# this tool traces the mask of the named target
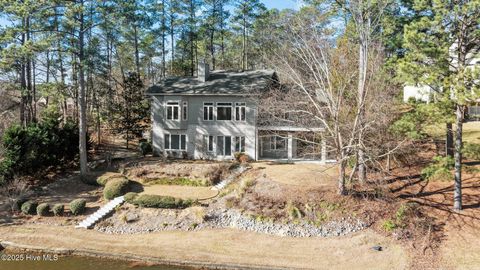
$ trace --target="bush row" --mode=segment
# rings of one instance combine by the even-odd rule
[[[48,203],[44,203],[38,204],[37,202],[30,200],[21,203],[20,208],[21,212],[27,215],[34,215],[35,213],[40,216],[46,216],[51,212],[56,216],[62,216],[64,213],[64,204],[55,204],[50,210],[50,206]],[[77,215],[81,214],[85,211],[86,201],[83,199],[75,199],[70,204],[70,210],[73,215]]]
[[[145,194],[139,195],[135,193],[130,192],[125,195],[125,199],[127,202],[138,206],[150,208],[174,208],[181,209],[189,207],[193,205],[196,202],[190,199],[185,200],[168,196],[153,195]]]

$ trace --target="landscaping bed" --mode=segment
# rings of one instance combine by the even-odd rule
[[[166,162],[157,162],[145,164],[137,164],[133,166],[125,168],[125,174],[129,179],[137,181],[143,184],[179,185],[196,186],[210,186],[215,184],[228,175],[230,170],[233,165],[227,162],[203,162],[199,161],[191,162],[184,161]]]

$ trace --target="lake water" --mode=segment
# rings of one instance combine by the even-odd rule
[[[167,266],[147,266],[125,261],[104,259],[101,259],[93,257],[82,257],[74,256],[58,257],[58,260],[54,261],[45,261],[42,259],[37,261],[32,259],[40,258],[44,255],[40,254],[27,254],[33,256],[41,256],[39,257],[25,257],[26,253],[10,253],[7,255],[19,255],[16,259],[21,261],[5,261],[11,258],[5,257],[6,254],[0,252],[1,259],[0,262],[0,269],[3,270],[184,270],[188,268],[183,268]],[[23,260],[20,256],[22,254],[24,255]],[[54,255],[50,255],[52,260]]]

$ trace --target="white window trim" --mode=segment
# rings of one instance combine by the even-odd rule
[[[182,119],[183,121],[187,121],[188,119],[188,103],[187,101],[183,101],[182,106]],[[184,115],[184,110],[186,110],[185,113]]]
[[[230,121],[234,120],[235,117],[234,112],[234,107],[232,102],[217,102],[216,105],[214,112],[215,110],[215,120],[218,121]],[[218,112],[217,112],[219,107],[223,108],[227,108],[230,107],[231,109],[231,119],[229,120],[219,120],[218,117]],[[226,105],[218,105],[221,104],[230,104],[230,106]]]
[[[206,152],[209,153],[215,153],[215,145],[216,139],[215,141],[216,136],[212,135],[204,135],[204,140],[206,148]],[[209,149],[210,143],[210,137],[212,137],[212,139],[211,146],[212,150]]]
[[[244,102],[236,102],[235,105],[234,110],[233,114],[234,112],[234,120],[240,122],[246,122],[246,103]],[[241,120],[241,119],[237,119],[237,109],[238,107],[241,111],[241,108],[244,108],[245,112],[245,119]],[[241,118],[241,114],[239,114],[240,118]]]
[[[241,153],[245,153],[246,151],[246,137],[244,136],[235,136],[234,139],[234,143],[233,141],[234,146],[234,150],[236,150],[233,152]],[[240,141],[240,151],[237,151],[236,147],[237,145],[237,139],[241,140]],[[243,139],[243,152],[242,149],[242,137]]]
[[[182,115],[182,111],[181,108],[182,108],[180,104],[181,104],[180,100],[169,100],[165,101],[165,119],[171,121],[180,121],[182,118],[181,113]],[[174,119],[168,119],[168,107],[177,107],[178,109],[178,119]],[[177,105],[170,105],[167,103],[177,103]],[[172,118],[173,118],[174,112],[173,114],[173,109],[172,111]]]
[[[164,145],[164,150],[169,151],[176,151],[180,152],[187,151],[188,140],[188,136],[185,135],[187,134],[164,134],[164,143],[165,145],[165,137],[168,136],[169,136],[169,144],[168,148]],[[179,136],[179,145],[180,149],[173,149],[171,148],[172,142],[172,136]],[[185,142],[184,149],[182,149],[182,136],[185,136]]]
[[[202,115],[203,121],[214,121],[216,118],[216,114],[215,103],[213,102],[204,102],[203,105],[203,117]],[[205,111],[206,107],[209,108],[211,108],[212,112],[212,119],[205,119]],[[208,112],[207,115],[208,117]],[[206,105],[207,104],[209,105]]]
[[[234,139],[235,137],[231,135],[216,135],[215,137],[214,135],[215,145],[215,152],[214,152],[217,157],[233,157],[234,155],[235,150]],[[230,137],[230,155],[225,155],[225,137]],[[220,155],[219,155],[217,151],[218,147],[218,137],[223,137],[222,153],[224,154]]]

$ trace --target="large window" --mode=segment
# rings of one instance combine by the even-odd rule
[[[177,102],[167,102],[166,109],[166,119],[169,120],[180,120],[180,109],[179,102],[175,101]]]
[[[243,152],[241,153],[245,152],[245,137],[235,137],[235,152]]]
[[[217,103],[217,120],[232,120],[232,103]]]
[[[220,156],[231,156],[232,154],[232,144],[231,146],[232,141],[232,137],[230,136],[217,136],[217,155]]]
[[[204,137],[205,145],[205,149],[209,152],[213,152],[214,150],[214,136],[205,135]]]
[[[271,136],[270,139],[269,149],[272,150],[286,150],[287,148],[287,142],[286,138],[279,136]]]
[[[245,121],[246,119],[246,104],[244,103],[236,103],[235,106],[235,120],[238,121]]]
[[[214,103],[209,103],[205,102],[203,108],[204,120],[207,121],[213,121],[214,119]]]
[[[165,134],[165,150],[186,150],[186,135],[177,135]]]

